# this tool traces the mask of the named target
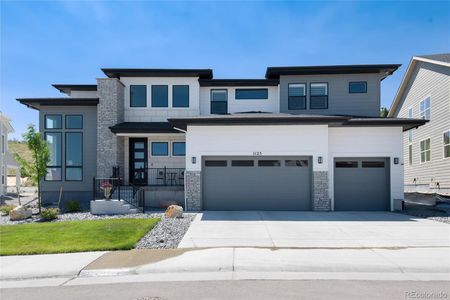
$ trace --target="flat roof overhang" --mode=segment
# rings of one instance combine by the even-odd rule
[[[180,133],[180,131],[175,129],[173,125],[168,122],[122,122],[110,127],[109,127],[112,132],[116,134],[141,134],[164,133],[171,134],[176,133]]]
[[[26,105],[26,106],[34,109],[39,110],[40,107],[45,106],[97,106],[99,102],[99,98],[71,98],[68,97],[64,98],[21,98],[15,99],[22,104]]]
[[[212,69],[149,69],[123,68],[103,68],[101,69],[109,78],[132,77],[198,77],[202,79],[209,79],[213,78],[213,73]]]
[[[222,87],[223,86],[245,86],[249,87],[260,86],[278,86],[280,80],[276,79],[199,79],[199,82],[200,86]]]
[[[60,91],[61,93],[70,94],[71,91],[97,91],[97,85],[95,84],[52,84],[52,86]]]

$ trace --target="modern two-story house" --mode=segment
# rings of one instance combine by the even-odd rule
[[[8,180],[8,169],[14,169],[16,174],[16,180],[15,184],[17,188],[20,183],[20,177],[19,168],[17,163],[11,154],[8,149],[8,134],[15,132],[12,126],[10,118],[6,115],[0,111],[0,178],[0,197],[1,197],[7,194]]]
[[[416,56],[412,58],[389,112],[389,117],[412,118],[424,118],[430,122],[419,128],[405,132],[403,139],[405,170],[404,180],[405,184],[405,192],[437,193],[450,196],[450,53],[442,54]]]
[[[395,71],[400,65],[347,65],[343,66],[293,67],[268,67],[264,79],[214,79],[212,69],[102,69],[107,78],[97,79],[97,84],[87,85],[58,84],[53,86],[69,96],[61,98],[17,99],[22,103],[39,111],[40,128],[50,145],[52,157],[47,176],[42,186],[46,203],[55,201],[62,186],[65,200],[78,200],[88,202],[97,188],[93,178],[119,177],[122,190],[128,185],[139,186],[145,193],[145,206],[158,206],[158,201],[176,200],[188,210],[307,210],[319,211],[342,210],[393,210],[396,200],[403,200],[403,132],[425,124],[427,120],[407,118],[379,118],[381,81]]]

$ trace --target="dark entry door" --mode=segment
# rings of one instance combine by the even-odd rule
[[[147,138],[130,138],[129,143],[129,151],[130,155],[129,162],[130,160],[129,169],[129,180],[132,184],[139,185],[147,185],[148,174],[147,171],[147,161],[148,157],[147,144]]]

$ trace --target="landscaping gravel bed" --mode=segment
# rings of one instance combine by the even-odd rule
[[[447,212],[430,207],[414,205],[415,206],[411,205],[412,206],[406,206],[404,211],[402,212],[405,214],[417,217],[425,218],[431,220],[445,223],[450,224],[450,214]]]

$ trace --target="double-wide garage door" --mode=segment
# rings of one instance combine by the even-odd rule
[[[390,162],[389,158],[336,158],[334,162],[334,210],[339,211],[385,211],[390,210]]]
[[[311,189],[312,163],[310,157],[267,157],[261,158],[232,156],[234,157],[204,157],[202,161],[203,179],[203,208],[207,210],[311,210]]]

